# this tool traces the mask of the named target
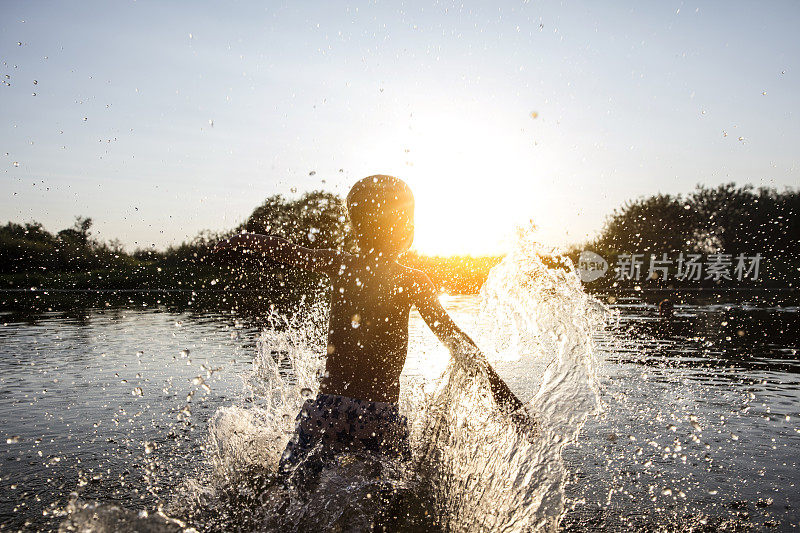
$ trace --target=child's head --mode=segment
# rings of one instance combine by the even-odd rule
[[[374,175],[360,180],[353,186],[347,196],[347,206],[350,219],[357,241],[362,252],[390,258],[398,256],[409,248],[413,240],[414,232],[414,200],[410,188],[400,179],[386,175]]]

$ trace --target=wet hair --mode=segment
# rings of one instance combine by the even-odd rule
[[[359,180],[351,189],[346,199],[349,218],[360,249],[364,253],[378,254],[388,256],[396,256],[407,250],[413,240],[413,223],[414,201],[413,195],[407,184],[396,177],[385,175],[374,175]]]

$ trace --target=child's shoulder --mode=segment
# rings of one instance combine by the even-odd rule
[[[420,290],[432,285],[431,281],[427,274],[423,271],[398,262],[396,262],[397,271],[402,284],[412,289]]]
[[[388,263],[378,264],[373,260],[354,254],[343,252],[337,252],[335,259],[332,263],[337,276],[359,277],[363,276],[367,278],[377,274],[380,278],[389,279],[395,284],[416,292],[434,286],[427,274],[423,271],[404,264],[399,261],[392,261]]]

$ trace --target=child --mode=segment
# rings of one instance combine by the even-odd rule
[[[347,208],[360,253],[350,254],[335,250],[305,248],[278,237],[242,233],[218,244],[215,251],[230,249],[259,254],[271,260],[326,275],[333,286],[328,336],[326,368],[317,398],[306,402],[297,418],[297,429],[281,460],[281,471],[287,474],[314,449],[321,447],[329,453],[364,450],[404,456],[408,454],[408,432],[405,418],[398,413],[399,378],[407,356],[409,312],[414,305],[426,323],[451,351],[466,349],[478,353],[474,343],[452,320],[439,301],[436,289],[426,274],[398,263],[397,258],[411,246],[414,230],[413,219],[414,199],[408,186],[398,178],[377,174],[358,181],[347,195]],[[523,405],[487,363],[492,393],[501,409],[510,413]]]

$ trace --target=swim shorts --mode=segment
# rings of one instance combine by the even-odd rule
[[[320,394],[315,398],[306,401],[296,419],[296,429],[280,460],[279,471],[282,475],[288,475],[300,464],[307,461],[310,454],[323,461],[341,453],[364,452],[393,456],[405,459],[410,458],[407,421],[406,417],[400,415],[397,404],[366,401],[339,395],[327,394]],[[322,469],[320,465],[311,470]]]

